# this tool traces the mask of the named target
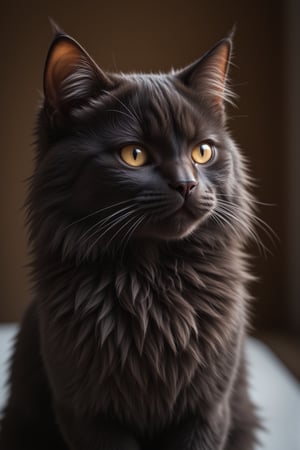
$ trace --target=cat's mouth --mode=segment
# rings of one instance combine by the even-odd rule
[[[201,221],[201,219],[214,209],[215,203],[212,198],[206,201],[202,200],[201,202],[190,201],[190,199],[186,199],[171,212],[167,217],[173,218],[183,216],[181,217],[186,217],[187,220],[193,220],[197,222]]]
[[[155,237],[163,239],[176,239],[174,240],[185,238],[204,222],[211,213],[213,209],[213,204],[203,206],[199,205],[196,207],[185,200],[182,204],[171,210],[165,212],[165,214],[155,218],[155,222],[145,230],[146,234]]]
[[[177,216],[178,218],[182,216],[183,220],[185,217],[188,221],[189,217],[191,220],[196,219],[195,215],[193,214],[193,210],[187,207],[186,203],[184,202],[183,204],[170,214],[169,215],[168,217],[171,221],[172,219],[174,220]]]

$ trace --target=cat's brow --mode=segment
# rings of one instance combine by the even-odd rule
[[[152,83],[147,107],[145,109],[149,123],[151,127],[152,136],[170,136],[171,133],[182,139],[189,140],[193,140],[196,135],[199,134],[199,113],[187,99],[176,90],[176,87],[169,82],[162,82],[160,78],[154,83]]]

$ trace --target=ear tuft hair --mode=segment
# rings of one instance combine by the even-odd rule
[[[113,84],[108,75],[101,71],[101,70],[79,43],[69,36],[65,34],[54,24],[54,30],[56,34],[48,52],[44,73],[44,92],[46,104],[54,111],[66,114],[71,108],[78,107],[93,97],[99,94],[102,89],[108,89]]]
[[[188,87],[194,90],[200,97],[205,99],[217,108],[223,110],[225,102],[233,103],[233,99],[235,96],[228,86],[228,70],[230,62],[232,50],[232,40],[230,36],[221,40],[209,51],[200,59],[196,61],[187,67],[179,71],[175,74],[178,79]]]
[[[66,35],[66,34],[60,26],[50,17],[48,17],[50,24],[54,37],[55,38],[61,35]]]

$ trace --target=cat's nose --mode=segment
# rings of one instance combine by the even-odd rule
[[[194,180],[190,181],[180,181],[176,183],[170,183],[170,187],[171,187],[179,192],[182,196],[182,197],[186,199],[191,193],[198,184],[199,183]]]

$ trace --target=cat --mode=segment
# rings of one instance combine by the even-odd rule
[[[117,74],[103,72],[78,42],[57,28],[46,61],[44,75],[44,99],[38,115],[35,169],[30,182],[26,205],[32,258],[33,299],[24,317],[16,343],[10,374],[10,396],[3,413],[0,450],[70,449],[78,450],[254,450],[259,421],[248,391],[244,346],[247,329],[249,296],[247,289],[251,277],[245,245],[252,233],[253,196],[244,158],[232,139],[227,128],[225,104],[233,99],[228,80],[233,35],[221,40],[201,58],[187,67],[164,74]]]

